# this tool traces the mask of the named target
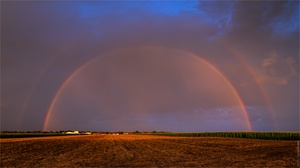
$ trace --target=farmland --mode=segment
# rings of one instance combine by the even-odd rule
[[[47,137],[25,138],[12,138],[0,139],[1,151],[1,167],[144,167],[159,166],[192,167],[218,167],[222,166],[241,167],[250,167],[254,166],[263,167],[296,167],[298,164],[298,151],[297,141],[248,139],[219,137],[178,137],[162,136],[128,135],[91,135],[87,136],[69,136]]]

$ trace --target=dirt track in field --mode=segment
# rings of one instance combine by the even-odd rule
[[[162,167],[238,167],[297,167],[297,141],[277,141],[246,139],[224,138],[196,137],[166,137],[154,136],[132,135],[93,135],[89,136],[59,137],[32,138],[12,139],[0,139],[1,159],[1,167]]]

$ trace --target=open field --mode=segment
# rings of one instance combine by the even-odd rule
[[[161,166],[190,167],[218,167],[222,166],[239,167],[250,167],[254,166],[263,167],[296,167],[298,163],[297,156],[297,141],[267,140],[247,139],[212,137],[177,137],[155,136],[131,135],[92,135],[88,136],[75,136],[53,137],[23,138],[0,139],[1,159],[1,167],[138,167]]]

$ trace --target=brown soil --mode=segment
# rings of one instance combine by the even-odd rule
[[[55,137],[33,138],[5,139],[0,139],[1,159],[1,167],[297,167],[298,163],[297,156],[297,141],[281,141],[265,140],[243,139],[227,138],[193,137],[167,137],[153,136],[131,135],[92,135],[89,136]]]

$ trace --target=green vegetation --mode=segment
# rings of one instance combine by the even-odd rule
[[[248,138],[257,139],[276,140],[300,140],[300,133],[294,132],[206,132],[202,133],[151,133],[148,135],[167,136],[172,136],[191,137],[222,137],[241,138]]]

